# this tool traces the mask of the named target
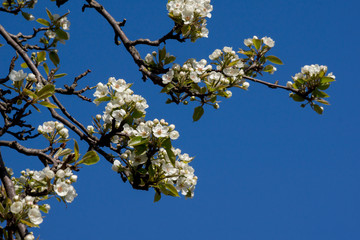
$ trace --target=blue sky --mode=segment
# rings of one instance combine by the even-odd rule
[[[81,14],[81,7],[84,1],[70,1],[59,10],[49,1],[42,1],[33,13],[37,17],[45,17],[45,5],[53,12],[65,13],[69,9],[71,39],[59,49],[61,64],[60,72],[68,72],[68,77],[58,80],[59,85],[68,83],[76,76],[88,69],[93,70],[83,81],[84,85],[95,85],[100,81],[105,82],[111,76],[133,82],[133,90],[147,99],[150,106],[147,112],[147,119],[162,118],[175,125],[181,136],[174,144],[196,158],[192,163],[199,178],[194,199],[163,197],[160,202],[153,204],[153,191],[146,192],[134,190],[112,171],[109,163],[102,161],[93,166],[80,169],[78,182],[74,185],[79,195],[68,207],[54,201],[50,202],[52,208],[36,234],[40,234],[40,239],[175,239],[310,240],[353,240],[360,239],[360,212],[359,109],[358,91],[360,84],[357,76],[360,32],[358,28],[360,4],[356,1],[321,0],[285,1],[276,0],[240,1],[212,1],[214,9],[212,18],[208,22],[209,38],[183,44],[168,41],[166,49],[177,57],[176,62],[181,64],[189,58],[206,58],[217,48],[228,46],[237,49],[243,46],[243,38],[268,36],[277,41],[271,53],[282,59],[284,63],[274,75],[264,75],[263,80],[284,84],[306,64],[325,64],[336,76],[336,81],[328,90],[331,106],[327,106],[322,117],[309,108],[303,109],[288,97],[287,92],[251,83],[248,91],[234,89],[231,99],[223,99],[218,110],[208,107],[202,119],[197,123],[192,123],[192,112],[195,105],[165,105],[166,95],[160,93],[161,88],[143,82],[137,68],[124,48],[113,44],[113,31],[93,9]],[[128,19],[124,30],[130,39],[143,38],[156,39],[169,31],[173,23],[167,16],[166,1],[103,1],[104,6],[117,20]],[[92,116],[103,111],[103,106],[63,98],[71,113],[83,121],[85,125],[90,124]],[[16,171],[27,168],[42,169],[36,159],[22,157],[3,148],[4,161]],[[0,23],[11,33],[28,33],[34,23],[29,23],[19,17],[0,14]],[[1,47],[0,52],[0,70],[3,76],[7,71],[9,60],[14,54],[9,47]],[[35,127],[50,118],[45,110],[33,118]],[[154,49],[139,48],[143,56]]]

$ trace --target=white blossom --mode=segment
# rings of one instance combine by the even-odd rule
[[[34,208],[33,208],[29,210],[28,215],[30,219],[31,222],[37,225],[41,224],[43,221],[43,219],[39,210],[40,209]]]
[[[21,201],[17,201],[13,203],[12,204],[10,208],[10,211],[15,214],[16,214],[20,213],[23,209],[23,203]]]
[[[27,74],[22,71],[24,70],[20,70],[18,71],[12,70],[10,74],[9,75],[10,80],[14,81],[12,82],[20,81],[24,80],[26,78]]]

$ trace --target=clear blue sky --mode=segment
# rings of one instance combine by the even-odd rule
[[[243,39],[254,35],[271,37],[277,42],[272,52],[286,63],[273,75],[265,75],[263,80],[285,84],[303,65],[316,63],[326,65],[336,76],[336,81],[328,90],[331,106],[326,107],[322,117],[309,108],[303,109],[288,97],[288,93],[252,83],[248,91],[234,90],[232,98],[223,100],[218,111],[208,107],[202,120],[192,123],[192,112],[195,105],[183,106],[165,105],[166,95],[160,94],[160,89],[149,82],[143,83],[140,74],[124,48],[113,44],[113,31],[93,9],[81,14],[81,7],[84,2],[71,0],[59,10],[49,1],[42,1],[34,13],[36,17],[45,17],[44,5],[54,12],[64,13],[70,9],[71,39],[59,51],[61,59],[61,72],[67,72],[69,76],[58,81],[59,85],[68,83],[76,76],[88,69],[93,70],[82,83],[92,85],[111,76],[135,83],[132,90],[148,99],[149,106],[147,119],[164,118],[170,123],[174,123],[180,134],[180,139],[175,142],[177,147],[197,158],[192,163],[199,178],[194,199],[164,197],[160,202],[153,204],[153,191],[146,192],[134,190],[111,170],[111,165],[104,161],[81,170],[75,187],[79,195],[67,208],[62,204],[51,201],[52,208],[36,234],[40,234],[40,239],[190,239],[295,240],[360,240],[360,203],[359,98],[360,81],[358,77],[360,22],[358,1],[320,0],[287,1],[283,0],[231,1],[227,0],[213,1],[214,9],[212,18],[208,22],[209,38],[183,44],[169,42],[166,49],[178,57],[177,62],[181,64],[188,58],[208,58],[214,49],[229,46],[237,49],[243,46]],[[155,39],[168,32],[173,23],[167,16],[166,1],[101,1],[117,20],[128,19],[124,30],[130,39],[143,38]],[[79,102],[75,98],[64,101],[71,112],[87,124],[91,123],[90,116],[103,111],[103,106],[97,107],[93,104]],[[17,171],[25,168],[42,169],[35,159],[21,157],[3,148],[5,162]],[[33,24],[0,13],[0,23],[11,33],[31,33],[24,27]],[[8,47],[1,47],[0,52],[0,65],[1,77],[7,72],[9,60],[13,54]],[[35,126],[50,118],[44,110],[34,121]],[[143,57],[152,49],[140,48]]]

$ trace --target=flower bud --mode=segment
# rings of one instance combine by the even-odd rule
[[[70,178],[71,183],[72,182],[76,182],[78,177],[77,175],[72,175]]]
[[[97,114],[96,117],[97,120],[101,120],[102,116],[99,114]]]

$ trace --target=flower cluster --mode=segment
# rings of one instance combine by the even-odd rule
[[[39,202],[47,199],[52,195],[57,195],[57,198],[61,199],[67,203],[71,203],[77,195],[77,194],[74,188],[71,184],[77,181],[77,175],[73,174],[70,168],[62,169],[60,164],[56,169],[51,169],[47,166],[41,171],[26,170],[21,172],[21,176],[18,178],[12,177],[16,195],[13,200],[10,206],[10,212],[11,212],[27,222],[24,222],[30,227],[37,226],[43,222],[43,218],[41,212],[48,213],[50,206],[49,204],[39,204]],[[31,239],[31,233],[28,238]]]
[[[66,16],[60,16],[59,14],[56,14],[52,15],[52,22],[54,23],[54,27],[53,28],[46,31],[45,35],[51,39],[56,37],[57,35],[57,29],[61,28],[60,27],[64,30],[69,30],[70,28],[70,22],[67,18]],[[66,34],[67,34],[67,38],[66,41],[70,36],[70,35],[67,31]],[[60,40],[64,38],[60,36]],[[58,34],[61,34],[59,31]]]
[[[135,95],[128,84],[122,79],[109,78],[107,85],[99,83],[94,94],[96,104],[107,101],[104,113],[95,118],[96,126],[88,126],[87,129],[92,134],[96,132],[97,127],[98,133],[109,134],[113,127],[117,128],[116,134],[112,135],[110,140],[114,150],[118,149],[120,160],[115,160],[112,167],[113,170],[120,173],[128,169],[131,174],[127,176],[132,185],[141,184],[145,186],[152,187],[167,195],[177,196],[179,191],[188,197],[192,197],[197,180],[193,168],[187,164],[193,159],[187,154],[181,154],[181,150],[173,148],[171,141],[176,140],[179,136],[179,132],[175,130],[175,125],[167,123],[164,119],[159,120],[147,121],[144,120],[145,110],[148,106],[145,99],[138,95]],[[142,182],[137,183],[136,178],[142,178]],[[105,124],[99,123],[101,119]]]
[[[162,80],[163,84],[167,84],[171,83],[176,86],[192,85],[203,83],[210,92],[217,92],[222,95],[230,98],[231,94],[226,88],[238,86],[246,90],[249,86],[249,83],[244,81],[242,77],[244,74],[244,63],[231,47],[225,47],[221,50],[217,48],[209,57],[212,61],[210,65],[204,58],[197,62],[195,59],[189,59],[181,66],[178,64],[174,64],[167,73],[162,76]]]
[[[47,121],[49,122],[44,122],[43,125],[39,125],[38,128],[38,132],[40,133],[47,139],[52,143],[59,142],[65,142],[69,136],[69,131],[67,128],[66,129],[62,123],[55,121]]]
[[[110,77],[106,85],[99,83],[97,85],[96,91],[93,95],[97,98],[94,101],[97,105],[102,102],[109,101],[102,116],[103,120],[107,126],[107,127],[111,128],[112,122],[114,121],[116,126],[120,126],[121,122],[128,116],[133,115],[141,117],[146,113],[145,109],[149,107],[146,101],[142,96],[134,94],[130,88],[131,84],[127,84],[124,79],[120,79],[116,80],[114,77]]]
[[[302,102],[308,100],[311,106],[317,113],[322,114],[323,110],[323,107],[313,103],[313,100],[326,105],[330,105],[327,101],[323,99],[330,96],[323,91],[330,87],[331,82],[335,81],[335,76],[331,73],[327,73],[328,67],[323,65],[314,64],[312,65],[307,65],[301,68],[301,72],[296,74],[292,78],[294,82],[288,81],[286,87],[296,89],[299,93],[290,93],[290,97],[292,97],[295,101]],[[305,106],[305,103],[300,106]],[[307,99],[304,98],[305,95]]]
[[[189,38],[193,41],[196,41],[196,39],[204,37],[208,37],[208,30],[206,27],[206,18],[211,18],[211,11],[213,10],[213,6],[210,4],[210,0],[170,0],[167,4],[167,10],[169,11],[169,15],[180,27],[180,31],[184,37]]]
[[[249,38],[244,40],[244,45],[246,45],[248,47],[254,46],[255,42],[258,40],[265,44],[267,47],[272,48],[275,46],[275,41],[269,37],[264,37],[260,39],[262,40],[258,39],[258,37],[257,36],[253,36],[253,38]]]

